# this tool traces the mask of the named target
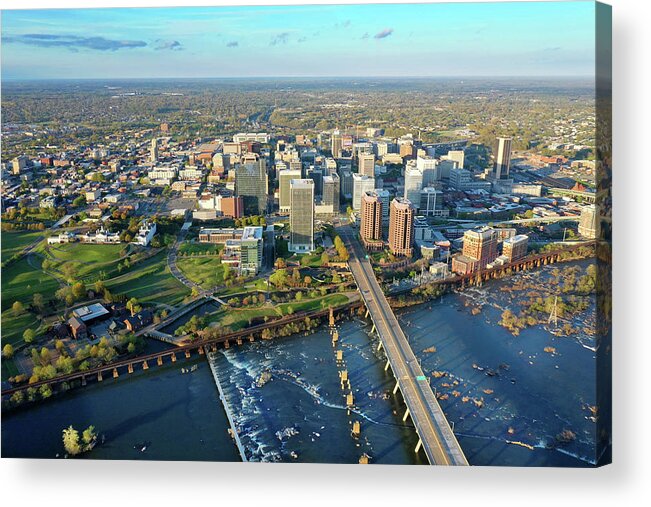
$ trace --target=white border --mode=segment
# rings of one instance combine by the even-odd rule
[[[651,168],[649,162],[649,82],[650,36],[648,3],[642,0],[610,0],[613,7],[614,73],[615,258],[614,421],[614,465],[598,470],[492,468],[448,469],[425,467],[230,464],[226,463],[105,462],[82,460],[1,460],[0,465],[0,497],[4,505],[91,505],[95,506],[150,505],[308,505],[539,505],[641,505],[651,499],[648,461],[651,457],[649,417],[649,366],[651,360],[649,322],[649,258],[651,251],[648,238],[649,196]],[[20,2],[0,0],[1,9],[20,8],[88,7],[84,0],[24,0]],[[143,6],[173,6],[183,4],[181,0],[101,0],[92,7]],[[233,5],[241,2],[189,0],[190,5]],[[304,3],[294,0],[274,1],[248,0],[247,5]],[[306,3],[391,3],[382,2],[311,1]]]

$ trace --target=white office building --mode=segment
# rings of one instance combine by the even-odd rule
[[[361,210],[361,204],[362,196],[367,192],[374,190],[375,186],[375,178],[365,175],[361,175],[357,173],[352,173],[353,183],[353,203],[352,208],[355,210]]]
[[[279,185],[279,208],[281,212],[290,212],[290,181],[294,179],[301,179],[301,169],[285,169],[280,171],[278,175]]]
[[[418,156],[416,162],[416,166],[421,172],[423,176],[422,181],[422,187],[428,187],[434,185],[440,178],[437,161],[434,157],[426,156]]]
[[[407,163],[405,170],[404,198],[415,204],[420,203],[420,191],[423,186],[423,172],[413,163]]]

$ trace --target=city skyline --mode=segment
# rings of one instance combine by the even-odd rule
[[[69,9],[51,10],[4,10],[2,18],[2,72],[4,80],[76,78],[81,79],[131,78],[290,77],[394,77],[408,75],[416,77],[496,77],[519,76],[542,77],[586,77],[594,75],[595,28],[592,22],[595,6],[594,2],[570,2],[390,4],[160,8]]]

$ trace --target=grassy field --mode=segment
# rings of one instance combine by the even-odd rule
[[[60,271],[65,264],[72,263],[76,269],[76,278],[88,282],[92,282],[98,279],[100,272],[105,272],[107,279],[119,275],[117,267],[121,259],[120,252],[128,247],[124,244],[110,245],[98,245],[75,243],[68,244],[52,245],[41,248],[41,254],[52,262],[53,269]]]
[[[223,308],[211,314],[207,318],[207,323],[216,323],[220,326],[228,326],[234,331],[241,329],[248,326],[250,320],[266,316],[275,318],[284,316],[289,314],[290,306],[295,314],[300,311],[310,311],[328,308],[328,306],[336,306],[344,304],[348,301],[347,295],[339,294],[333,294],[305,301],[285,303],[278,305],[271,305],[267,304],[260,307],[250,308]]]
[[[141,302],[150,303],[159,303],[173,305],[180,303],[190,293],[189,289],[176,279],[170,272],[167,266],[167,252],[163,250],[152,257],[135,266],[130,272],[105,282],[110,291],[114,293],[125,294],[129,297],[137,297]]]
[[[31,267],[26,258],[21,259],[2,269],[2,309],[4,310],[10,307],[14,301],[20,301],[26,305],[32,302],[33,294],[38,292],[43,295],[46,300],[52,297],[59,286],[56,280],[39,269],[38,270]]]
[[[321,254],[294,254],[286,260],[289,262],[299,262],[301,266],[306,267],[321,267]]]
[[[2,313],[1,317],[2,333],[2,343],[11,343],[15,345],[22,342],[22,334],[27,327],[37,327],[34,316],[26,310],[24,314],[16,315],[11,308],[12,304],[16,301],[20,301],[26,309],[32,302],[33,294],[41,293],[46,301],[54,297],[54,293],[59,287],[57,281],[42,271],[33,269],[24,257],[2,269],[2,281],[1,285],[2,299]]]
[[[177,257],[177,264],[178,267],[188,279],[198,284],[205,289],[217,286],[222,285],[224,280],[224,272],[226,265],[223,265],[218,257],[207,256],[205,257]]]
[[[16,375],[20,373],[15,363],[13,358],[11,359],[4,359],[3,357],[2,362],[1,374],[2,381],[7,381],[11,377]]]
[[[37,231],[21,231],[11,232],[3,231],[0,236],[1,246],[2,261],[6,260],[36,240],[44,237],[43,232]]]
[[[179,254],[215,254],[223,251],[224,245],[207,244],[203,243],[183,242],[179,247]]]

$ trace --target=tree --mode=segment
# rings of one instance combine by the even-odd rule
[[[95,431],[95,427],[91,425],[87,429],[83,431],[82,436],[82,440],[86,447],[87,448],[95,441],[97,437]]]
[[[94,292],[98,294],[103,293],[106,288],[104,282],[100,279],[95,282],[94,287]],[[100,276],[102,272],[100,272]]]
[[[329,262],[329,257],[327,253],[328,252],[323,252],[321,256],[321,266],[327,266]]]
[[[35,309],[36,309],[38,313],[43,313],[44,307],[44,300],[43,295],[39,293],[35,293],[33,296],[33,305]]]
[[[40,361],[43,366],[44,366],[50,363],[51,357],[49,349],[46,347],[42,347],[41,351],[40,352]]]
[[[139,304],[138,300],[134,297],[129,300],[126,305],[126,308],[130,310],[132,316],[139,312],[142,308]]]
[[[286,285],[288,280],[288,275],[286,269],[279,269],[269,277],[269,282],[276,287],[280,288]]]
[[[73,297],[78,300],[83,298],[86,296],[87,292],[84,282],[80,281],[75,283],[74,283],[71,288]]]
[[[34,330],[28,328],[24,331],[23,336],[23,340],[28,344],[34,343],[33,342],[36,336],[36,334]]]
[[[78,431],[74,429],[72,425],[63,430],[63,441],[64,447],[67,453],[74,456],[81,453],[82,449],[80,444],[80,440]]]
[[[14,354],[14,349],[12,345],[8,343],[3,347],[2,352],[3,357],[7,358],[8,359],[12,358]]]
[[[77,269],[76,263],[70,262],[64,264],[61,268],[61,270],[65,278],[69,281],[74,280],[75,275],[76,275],[78,270]]]
[[[24,311],[24,305],[19,301],[15,301],[12,306],[12,309],[15,315],[19,315],[23,313]]]

